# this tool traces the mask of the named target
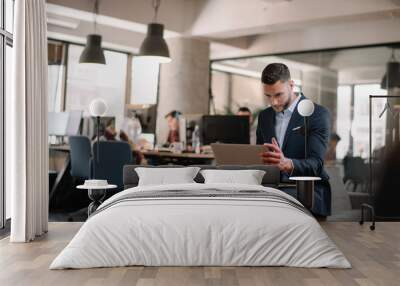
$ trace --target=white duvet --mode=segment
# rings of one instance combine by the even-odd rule
[[[134,201],[123,201],[110,206],[89,218],[72,240],[51,264],[49,269],[105,267],[134,265],[157,266],[278,266],[351,268],[350,264],[313,217],[290,205],[261,199],[231,198],[207,198],[157,198]],[[99,209],[125,195],[134,192],[178,190],[203,190],[213,188],[220,190],[260,190],[284,197],[295,202],[298,201],[278,190],[261,186],[230,184],[180,184],[173,185],[137,187],[129,189],[117,194],[102,204]]]

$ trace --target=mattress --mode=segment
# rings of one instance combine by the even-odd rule
[[[50,265],[50,269],[110,267],[139,265],[150,266],[276,266],[311,267],[350,268],[350,264],[343,254],[336,246],[309,212],[294,198],[276,189],[261,186],[234,184],[194,184],[181,184],[134,187],[119,193],[105,201],[98,209],[82,226],[75,236]]]

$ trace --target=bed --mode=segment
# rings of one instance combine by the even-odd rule
[[[98,209],[84,224],[72,240],[50,265],[50,269],[110,267],[135,265],[154,266],[277,266],[351,268],[350,264],[343,254],[330,239],[310,213],[294,198],[274,188],[279,182],[279,171],[267,166],[249,166],[245,168],[265,170],[266,173],[262,179],[262,185],[228,184],[203,184],[200,173],[194,180],[198,183],[176,184],[164,184],[149,186],[137,186],[138,176],[135,171],[136,165],[124,167],[124,182],[126,189],[105,201]],[[224,166],[219,168],[231,169],[239,167]],[[211,169],[216,167],[207,166],[202,169]]]

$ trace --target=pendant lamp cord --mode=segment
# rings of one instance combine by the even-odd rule
[[[97,0],[95,0],[94,7],[94,31],[96,35],[97,32],[97,17],[99,10],[99,1]]]
[[[153,0],[152,6],[153,6],[155,12],[153,20],[154,23],[158,22],[157,21],[158,11],[160,4],[161,0]]]
[[[390,61],[394,62],[395,61],[396,61],[395,53],[395,49],[393,47],[392,50]]]

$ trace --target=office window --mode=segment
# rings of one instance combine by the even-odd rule
[[[66,92],[66,100],[65,111],[76,110],[84,110],[84,116],[89,116],[89,112],[88,108],[91,101],[96,98],[100,98],[104,100],[108,107],[106,115],[116,117],[116,128],[119,129],[122,123],[124,115],[125,97],[127,69],[127,54],[105,50],[106,65],[88,64],[80,64],[79,59],[84,47],[82,46],[70,44],[68,48]]]
[[[5,213],[6,209],[5,202],[5,163],[4,159],[5,153],[5,141],[4,143],[5,135],[4,137],[5,129],[4,117],[5,111],[5,87],[4,89],[5,83],[5,76],[3,73],[4,68],[5,44],[5,38],[3,34],[0,37],[0,60],[1,64],[0,69],[0,94],[1,98],[0,103],[0,159],[0,228],[3,228],[5,223]]]
[[[66,73],[65,58],[67,44],[63,43],[54,41],[49,41],[48,44],[48,112],[59,112],[63,110],[63,95],[65,84],[65,71]]]
[[[149,105],[153,105],[157,103],[158,80],[159,72],[159,64],[155,62],[151,62],[145,59],[138,57],[134,57],[132,61],[132,75],[131,79],[132,85],[132,89],[130,103],[132,104]]]
[[[339,86],[337,92],[338,96],[337,97],[337,123],[336,121],[337,129],[337,134],[342,138],[338,143],[336,150],[336,159],[343,159],[349,151],[350,146],[351,130],[348,126],[351,126],[352,94],[352,86],[346,85],[344,86]]]
[[[369,95],[387,95],[386,90],[381,89],[379,84],[358,84],[356,85],[344,85],[338,87],[337,116],[337,132],[341,139],[337,146],[337,159],[343,159],[347,154],[353,156],[360,156],[367,159],[369,155]],[[387,112],[382,113],[385,107],[386,99],[377,98],[372,100],[372,150],[385,146],[385,138],[386,120]]]
[[[12,66],[13,24],[14,2],[13,0],[0,0],[0,64],[1,62],[0,71],[0,228],[3,228],[5,224],[5,220],[10,217],[10,194],[6,192],[5,183],[6,185],[5,177],[6,165],[5,156],[6,152],[5,147],[5,131],[6,125],[4,121],[7,101],[11,94],[11,82]]]
[[[13,33],[14,8],[14,0],[5,0],[5,15],[6,13],[5,22],[5,30],[11,33]]]
[[[12,47],[8,45],[6,45],[6,55],[5,82],[5,91],[6,99],[7,101],[10,97],[12,90],[11,82],[12,68]],[[5,210],[6,219],[9,219],[11,216],[11,197],[10,188],[6,188],[5,191],[5,203],[6,207]]]
[[[354,119],[351,126],[351,131],[354,142],[353,155],[365,158],[369,157],[369,95],[385,95],[387,94],[386,90],[382,90],[379,84],[362,84],[354,86]],[[383,113],[379,119],[379,116],[385,107],[386,99],[374,99],[372,102],[372,116],[373,120],[372,131],[372,149],[383,147],[385,143],[385,138],[386,120],[387,112]]]

